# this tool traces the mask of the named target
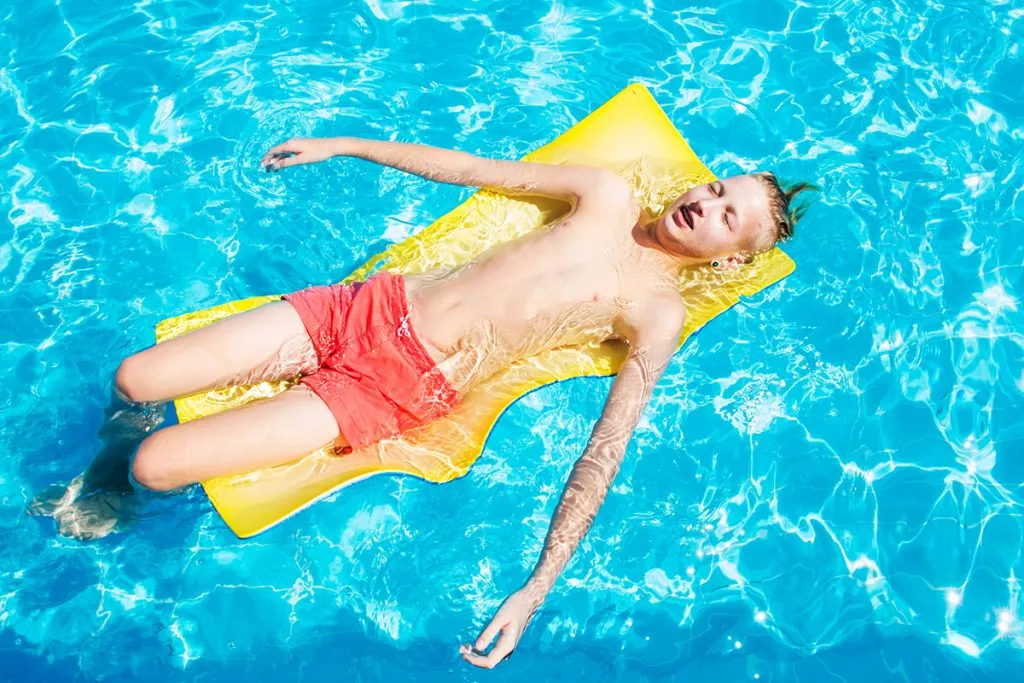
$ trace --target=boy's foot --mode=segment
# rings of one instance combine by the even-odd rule
[[[131,506],[134,499],[133,495],[119,492],[99,491],[83,492],[83,476],[79,475],[67,485],[58,484],[49,486],[36,496],[27,507],[27,512],[32,515],[53,517],[57,525],[57,530],[61,535],[79,540],[92,540],[101,538],[119,529],[127,506]]]
[[[98,539],[122,528],[140,503],[129,478],[130,458],[144,438],[158,428],[163,421],[163,404],[127,404],[116,395],[105,412],[105,421],[98,433],[102,447],[84,473],[74,478],[67,484],[50,485],[32,499],[25,511],[30,515],[53,517],[61,535],[82,540]]]

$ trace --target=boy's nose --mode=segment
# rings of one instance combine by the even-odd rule
[[[699,202],[692,202],[687,205],[688,210],[697,215],[703,217],[703,210]]]

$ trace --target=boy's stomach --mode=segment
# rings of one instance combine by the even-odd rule
[[[613,324],[616,312],[613,300],[563,301],[555,294],[541,310],[518,298],[495,293],[490,296],[468,291],[464,297],[453,296],[453,288],[444,286],[437,278],[425,281],[414,276],[407,280],[411,326],[426,349],[453,387],[462,393],[514,362],[537,355],[551,348],[597,344],[616,336]]]

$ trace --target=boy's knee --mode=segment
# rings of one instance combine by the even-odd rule
[[[154,393],[152,383],[146,368],[147,363],[138,353],[124,359],[120,364],[115,374],[115,386],[120,395],[129,401],[139,403],[158,400]]]
[[[165,430],[154,434],[145,439],[139,447],[132,463],[132,474],[134,479],[145,488],[157,491],[170,491],[189,483],[181,481],[181,477],[175,474],[173,465],[174,459],[171,445],[167,437],[169,432]]]

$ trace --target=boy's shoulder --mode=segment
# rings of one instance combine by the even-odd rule
[[[579,198],[581,208],[585,204],[606,209],[613,207],[628,209],[632,207],[636,202],[631,186],[626,180],[611,170],[600,168],[593,168],[592,180],[587,185],[586,191]]]

